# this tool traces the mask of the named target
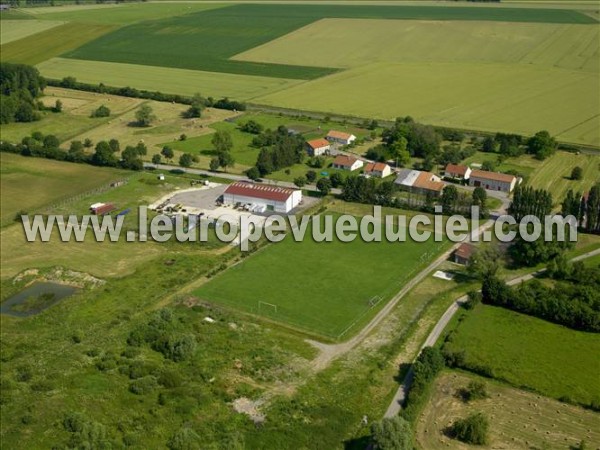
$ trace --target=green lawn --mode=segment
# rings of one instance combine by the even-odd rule
[[[329,243],[315,243],[309,235],[301,242],[296,242],[288,235],[283,242],[273,244],[223,273],[197,290],[196,295],[202,299],[234,307],[253,314],[263,315],[312,333],[335,339],[342,333],[348,330],[344,337],[359,329],[358,324],[363,324],[380,308],[423,266],[439,254],[446,244],[433,242],[417,243],[409,240],[403,243],[366,243],[358,239],[350,244],[335,240]],[[378,296],[383,299],[373,309],[369,305],[369,301]]]
[[[559,399],[563,397],[586,404],[599,401],[600,381],[598,374],[600,367],[600,335],[573,330],[532,317],[497,307],[483,305],[479,305],[460,322],[446,347],[453,351],[464,351],[467,365],[474,365],[490,369],[495,377],[518,387],[530,388],[548,396]]]

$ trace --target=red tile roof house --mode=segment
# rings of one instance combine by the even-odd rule
[[[338,155],[333,162],[332,167],[336,169],[346,170],[349,171],[353,171],[362,168],[364,164],[363,161],[352,156],[344,155]]]
[[[428,172],[421,172],[417,178],[414,182],[412,186],[414,190],[419,191],[425,194],[431,194],[435,196],[439,196],[442,192],[445,186],[445,183],[441,181],[439,177],[432,173]]]
[[[465,265],[469,263],[470,260],[474,254],[477,250],[475,246],[469,243],[463,243],[454,251],[454,262],[456,263]]]
[[[384,178],[391,175],[392,171],[390,166],[384,163],[368,163],[365,168],[365,173],[370,176],[375,177]]]
[[[318,139],[307,141],[307,151],[310,156],[320,156],[329,152],[330,148],[330,144],[328,140],[322,138]]]
[[[342,145],[348,145],[352,143],[352,142],[356,140],[356,136],[352,134],[347,133],[334,130],[330,130],[327,135],[326,138],[329,142]]]
[[[517,178],[515,176],[501,173],[484,171],[482,170],[473,170],[470,175],[469,182],[469,186],[482,187],[488,190],[499,191],[510,193],[514,188],[517,182]]]
[[[459,180],[468,180],[472,171],[469,167],[464,165],[448,164],[445,169],[444,173],[444,177]]]
[[[301,190],[258,184],[243,182],[235,182],[228,186],[223,195],[223,204],[234,205],[238,203],[265,206],[266,211],[271,211],[284,213],[288,213],[300,203],[302,199],[302,194]]]

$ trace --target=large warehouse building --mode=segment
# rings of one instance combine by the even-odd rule
[[[226,204],[239,204],[257,206],[266,211],[273,211],[283,213],[288,213],[300,203],[302,199],[302,192],[299,190],[274,186],[265,185],[243,182],[235,182],[228,186],[223,195],[223,202]]]

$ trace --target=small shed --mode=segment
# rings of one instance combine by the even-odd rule
[[[163,174],[158,174],[158,180],[163,181],[165,180],[165,175]]]
[[[469,243],[463,243],[454,251],[454,262],[463,265],[467,265],[472,257],[476,251],[476,247]]]

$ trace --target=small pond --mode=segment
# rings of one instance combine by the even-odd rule
[[[80,289],[67,285],[49,282],[36,282],[5,301],[0,306],[0,313],[18,317],[26,317],[37,314],[55,304],[61,300],[72,295]]]

